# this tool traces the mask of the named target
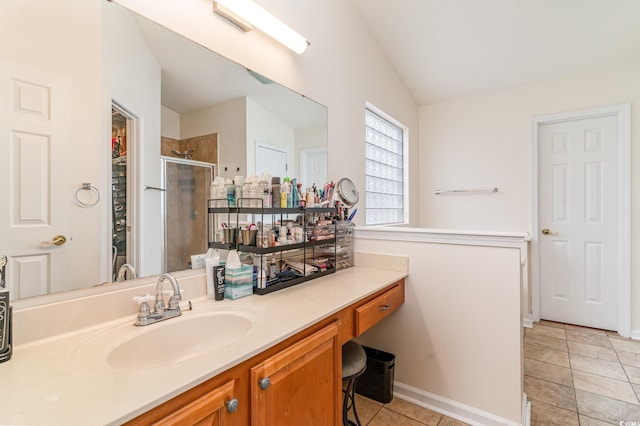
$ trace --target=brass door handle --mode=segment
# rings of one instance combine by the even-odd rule
[[[550,230],[551,229],[546,228],[545,228],[541,231],[543,235],[555,235],[558,233]]]
[[[59,246],[65,244],[67,240],[65,236],[63,235],[57,235],[50,241],[44,241],[40,244],[44,246],[54,245]]]

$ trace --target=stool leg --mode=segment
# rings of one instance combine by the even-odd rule
[[[346,426],[354,425],[361,426],[361,422],[357,413],[355,401],[355,392],[357,377],[352,377],[347,381],[347,385],[345,389],[342,390],[344,394],[342,411],[343,415],[343,425]],[[356,424],[348,419],[348,413],[352,408],[356,422]]]
[[[357,412],[355,400],[355,391],[358,378],[357,376],[353,381],[353,385],[351,391],[351,395],[352,405],[353,411],[357,426],[361,426],[361,423]]]

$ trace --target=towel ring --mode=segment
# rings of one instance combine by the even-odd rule
[[[80,205],[87,208],[95,206],[99,201],[100,199],[100,193],[98,189],[90,183],[82,183],[82,186],[76,190],[75,194],[75,198],[79,205]],[[80,200],[79,197],[79,192],[82,190],[92,191],[96,193],[97,199],[91,203],[86,203]]]

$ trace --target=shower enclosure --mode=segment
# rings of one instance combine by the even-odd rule
[[[216,164],[171,157],[162,156],[162,178],[164,183],[163,202],[164,233],[163,264],[163,272],[168,272],[189,269],[191,255],[205,253],[208,247],[207,222],[207,204],[210,194],[210,188],[212,181],[216,175]]]

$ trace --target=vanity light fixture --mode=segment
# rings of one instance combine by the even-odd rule
[[[273,38],[297,53],[302,54],[309,45],[309,42],[302,36],[269,12],[251,0],[217,0],[213,2],[214,12],[244,31],[249,31],[255,27]]]

